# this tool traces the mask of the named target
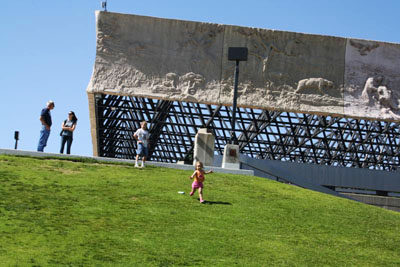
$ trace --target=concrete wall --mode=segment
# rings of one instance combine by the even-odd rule
[[[32,151],[15,150],[7,149],[0,149],[0,155],[14,155],[19,156],[40,157],[49,158],[72,159],[90,159],[95,160],[101,162],[111,162],[131,164],[133,166],[136,160],[120,159],[114,158],[96,157],[82,156],[76,155],[72,155],[53,153],[47,153]],[[254,176],[254,171],[250,170],[225,169],[220,167],[210,166],[205,166],[205,170],[212,170],[218,173],[223,173],[236,174],[250,176]],[[190,165],[179,164],[147,161],[146,164],[148,165],[160,167],[177,169],[194,171],[194,166]]]
[[[255,170],[255,175],[259,177],[261,173],[268,174],[274,177],[278,177],[283,178],[298,185],[312,189],[309,185],[317,186],[338,187],[378,191],[391,192],[400,192],[400,171],[392,172],[356,168],[340,167],[312,164],[287,162],[272,160],[262,160],[254,159],[241,155],[241,162],[247,165],[247,168]],[[320,191],[316,188],[315,190]]]
[[[359,194],[343,193],[343,195],[351,199],[362,202],[366,204],[372,205],[391,210],[395,211],[400,212],[400,198],[386,197],[379,196],[363,195]]]
[[[227,49],[232,46],[244,46],[249,48],[248,62],[240,62],[239,92],[238,105],[244,107],[365,118],[395,121],[400,121],[399,103],[400,87],[400,45],[380,42],[262,29],[129,15],[97,11],[96,15],[97,21],[97,48],[93,74],[87,89],[88,94],[99,93],[138,96],[163,99],[228,105],[232,103],[234,63],[227,60]]]

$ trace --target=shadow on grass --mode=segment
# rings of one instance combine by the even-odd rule
[[[209,201],[207,200],[203,203],[201,204],[210,205],[231,205],[233,204],[229,202],[217,201]]]

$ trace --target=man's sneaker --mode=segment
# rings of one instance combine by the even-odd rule
[[[134,167],[138,168],[140,166],[136,163]]]

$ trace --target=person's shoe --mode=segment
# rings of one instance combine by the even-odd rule
[[[190,196],[193,196],[194,192],[192,192],[191,191]]]
[[[140,168],[144,168],[145,166],[143,163],[140,167]]]
[[[136,163],[134,167],[138,168],[140,166]]]
[[[205,200],[200,200],[200,203],[203,204],[205,203]]]

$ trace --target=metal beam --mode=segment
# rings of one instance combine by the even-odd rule
[[[314,163],[324,165],[340,166],[392,171],[398,170],[400,166],[400,123],[383,122],[315,115],[244,108],[236,108],[236,124],[235,130],[237,134],[241,153],[256,158],[286,161]],[[102,95],[96,106],[99,155],[126,158],[134,158],[136,143],[131,137],[142,119],[150,122],[152,160],[168,162],[174,162],[184,159],[189,159],[193,150],[194,138],[199,128],[209,128],[215,136],[215,142],[216,153],[222,154],[225,144],[229,143],[231,135],[233,111],[231,107],[186,102],[168,101],[144,98],[106,95]]]

